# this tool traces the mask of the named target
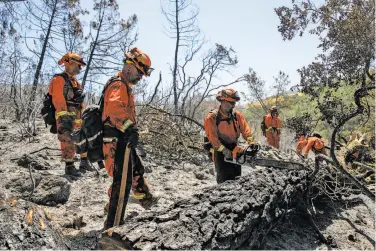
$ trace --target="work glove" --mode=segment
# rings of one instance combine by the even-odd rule
[[[247,144],[249,145],[254,144],[254,139],[251,135],[250,137],[247,137]]]
[[[128,144],[133,148],[137,146],[139,142],[139,137],[138,128],[137,128],[133,126],[129,128],[125,131],[125,139]]]
[[[83,103],[85,98],[85,94],[82,89],[75,89],[74,92],[74,98],[75,96],[74,101],[76,106],[81,106]]]
[[[82,104],[83,103],[85,98],[85,94],[83,92],[81,95],[76,98],[76,103],[78,104]]]
[[[73,131],[73,119],[68,116],[61,116],[60,118],[59,116],[58,128],[57,128],[59,133],[63,133],[67,132],[72,133]]]
[[[232,151],[225,147],[222,151],[222,153],[223,153],[225,158],[228,159],[232,159]]]
[[[281,134],[281,130],[277,128],[276,131],[278,136],[279,135]]]
[[[241,156],[245,149],[244,148],[240,146],[236,146],[232,152],[232,157],[236,159],[237,158],[240,156]]]
[[[74,92],[75,102],[78,103],[82,104],[84,100],[85,96],[85,92],[84,94],[82,89],[75,89]]]

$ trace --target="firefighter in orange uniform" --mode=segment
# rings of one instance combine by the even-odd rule
[[[276,106],[273,106],[269,111],[270,111],[270,113],[264,116],[264,121],[266,129],[265,134],[267,141],[269,145],[278,149],[279,149],[280,145],[281,122],[278,116],[278,111]]]
[[[312,150],[313,151],[315,155],[320,154],[326,155],[325,144],[323,140],[321,139],[322,137],[319,133],[315,132],[311,135],[313,136],[308,137],[306,146],[304,151],[304,155],[302,155],[306,158],[307,157],[310,150]]]
[[[119,199],[123,168],[128,168],[126,180],[126,185],[120,220],[120,224],[124,224],[125,211],[131,188],[133,191],[134,197],[140,201],[141,205],[146,206],[154,200],[145,178],[143,176],[144,172],[144,168],[135,148],[137,146],[139,137],[136,121],[136,117],[134,97],[132,90],[132,86],[138,83],[143,76],[149,76],[152,71],[150,57],[137,48],[133,48],[129,52],[125,53],[124,65],[122,71],[117,74],[108,81],[104,90],[104,103],[102,118],[104,125],[103,149],[105,161],[105,167],[109,175],[113,178],[113,182],[108,192],[110,198],[109,202],[106,206],[107,213],[107,217],[104,228],[107,229],[113,227],[115,223],[115,216],[118,209],[117,205]],[[127,147],[131,148],[129,165],[126,167],[123,166],[125,152]]]
[[[228,88],[218,92],[216,98],[220,103],[219,108],[208,113],[204,122],[204,126],[207,137],[211,145],[212,158],[215,164],[217,183],[221,183],[227,180],[234,180],[236,176],[241,176],[241,166],[239,165],[226,162],[224,158],[231,159],[244,150],[244,149],[236,145],[241,133],[244,139],[246,139],[248,144],[252,144],[253,140],[252,133],[242,113],[234,109],[236,102],[240,100],[238,93],[232,89]]]
[[[307,144],[306,134],[303,133],[299,135],[298,144],[297,142],[296,152],[300,155],[302,156],[302,151]]]
[[[81,172],[75,168],[74,164],[75,148],[71,135],[74,129],[80,128],[82,124],[81,116],[83,108],[84,94],[80,83],[77,81],[76,76],[80,73],[82,66],[86,65],[81,56],[75,53],[67,52],[58,62],[59,65],[64,65],[65,69],[63,73],[54,75],[54,76],[50,83],[48,92],[52,97],[52,102],[56,110],[55,113],[57,132],[58,138],[61,143],[61,161],[65,163],[65,173],[68,175],[76,176],[80,177],[84,171],[92,169],[87,159],[87,154],[81,154],[80,168]]]

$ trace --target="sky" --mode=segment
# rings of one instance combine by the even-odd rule
[[[297,69],[310,64],[319,53],[317,37],[305,33],[303,37],[297,37],[291,41],[284,41],[278,31],[279,19],[273,9],[282,5],[291,6],[291,0],[209,0],[193,0],[200,10],[198,17],[198,25],[208,41],[205,48],[213,47],[216,42],[227,47],[232,47],[236,52],[239,62],[237,68],[231,71],[231,74],[224,73],[214,80],[216,84],[226,84],[247,73],[249,67],[253,68],[262,79],[266,81],[266,85],[270,87],[273,83],[273,76],[277,76],[278,72],[282,71],[288,74],[293,85],[299,83],[300,78]],[[119,8],[122,18],[126,19],[133,14],[138,15],[138,30],[139,36],[136,46],[150,56],[155,73],[149,78],[150,85],[154,85],[158,80],[159,71],[161,71],[164,80],[170,80],[169,63],[173,63],[175,41],[166,35],[163,27],[167,25],[165,18],[161,12],[161,0],[118,0]],[[88,9],[92,9],[92,0],[81,0],[82,6]],[[234,84],[234,88],[239,91],[247,92],[246,84]],[[193,75],[201,69],[197,63],[189,69]]]

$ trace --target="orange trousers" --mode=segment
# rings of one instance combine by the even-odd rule
[[[265,135],[269,146],[275,147],[275,148],[279,149],[280,137],[277,133],[269,132],[271,131],[266,131],[266,135]]]
[[[105,168],[107,172],[110,177],[114,177],[114,172],[117,164],[119,169],[121,165],[122,168],[128,168],[123,166],[123,159],[125,152],[125,146],[123,142],[117,142],[125,140],[121,137],[117,138],[113,137],[111,141],[107,142],[104,142],[103,147],[104,158],[105,164]],[[143,194],[143,189],[139,187],[140,183],[144,184],[145,182],[149,191],[149,185],[148,187],[147,182],[143,177],[144,171],[144,167],[139,157],[134,149],[132,149],[130,154],[129,161],[129,167],[128,174],[130,173],[132,178],[131,179],[131,186],[134,193],[136,199],[143,199],[137,197],[138,192],[142,192],[140,193]],[[111,197],[112,189],[112,184],[108,190],[108,196]]]
[[[60,142],[61,150],[61,162],[74,162],[75,152],[75,147],[71,136],[71,132],[66,131],[61,133],[58,129],[57,135]],[[71,117],[73,121],[73,126],[72,131],[81,127],[82,125],[81,115],[81,111],[73,107],[68,107],[69,112],[73,112],[73,111],[77,112],[75,117],[71,116]],[[87,153],[84,153],[80,155],[82,159],[83,158],[87,157]],[[59,128],[59,120],[58,118],[56,122],[57,128]]]

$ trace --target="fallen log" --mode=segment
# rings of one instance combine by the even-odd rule
[[[240,178],[234,181],[229,181],[204,190],[190,199],[177,202],[167,209],[157,212],[147,212],[127,221],[125,225],[110,229],[103,233],[98,242],[98,248],[103,249],[212,249],[238,249],[245,245],[249,248],[259,248],[268,232],[273,228],[289,209],[294,208],[302,198],[308,186],[308,178],[309,172],[304,170],[292,171],[273,168],[256,169],[249,175]]]

